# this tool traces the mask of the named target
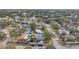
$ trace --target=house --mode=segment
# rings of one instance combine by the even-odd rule
[[[20,19],[20,16],[15,16],[15,19],[18,19],[16,20]]]
[[[28,35],[24,34],[18,34],[16,38],[17,42],[22,41],[28,39]]]
[[[24,16],[26,16],[28,14],[24,12],[24,13],[21,14]]]
[[[36,40],[39,41],[43,41],[44,39],[44,35],[42,31],[40,30],[36,30]]]
[[[71,33],[63,28],[60,29],[58,29],[58,31],[60,35],[64,33],[67,34]]]
[[[62,34],[64,31],[64,29],[58,29],[59,34]]]

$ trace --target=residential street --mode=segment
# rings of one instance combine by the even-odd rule
[[[54,48],[59,49],[71,49],[76,48],[74,49],[79,49],[79,10],[46,10],[48,9],[44,10],[30,10],[24,9],[26,10],[16,9],[17,10],[13,9],[11,10],[0,10],[0,39],[1,45],[0,43],[0,48],[10,48],[15,49],[13,48],[17,49],[15,48],[20,49],[18,48],[27,49],[43,49],[41,48],[49,49],[53,48],[54,50]],[[22,46],[28,46],[24,48]]]
[[[53,46],[54,44],[55,48],[60,49],[66,49],[68,47],[64,46],[61,45],[56,41],[60,39],[57,38],[52,38]],[[51,26],[50,28],[51,25],[43,23],[46,25],[46,26],[49,32],[53,33],[54,34],[51,30]]]

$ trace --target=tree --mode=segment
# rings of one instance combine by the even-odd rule
[[[5,38],[6,38],[6,34],[5,34],[2,32],[0,32],[0,40],[1,40]]]
[[[34,42],[36,38],[32,37],[30,40],[30,42]]]
[[[66,17],[62,17],[60,18],[62,19],[58,20],[59,24],[63,25],[69,23],[70,23],[71,20],[64,18]]]
[[[46,31],[44,33],[46,42],[49,42],[52,38],[52,34],[50,32]]]
[[[17,33],[17,31],[18,30],[14,29],[10,31],[10,36],[15,37]]]
[[[0,28],[2,29],[8,26],[7,22],[8,21],[2,20],[0,22]]]
[[[36,40],[35,34],[36,33],[32,32],[32,36],[30,41],[33,42],[37,41]]]
[[[33,30],[31,31],[35,31],[36,27],[37,26],[35,22],[31,23],[30,24],[30,28]]]
[[[50,23],[53,28],[56,29],[58,28],[58,22],[54,21],[51,21]]]
[[[46,30],[46,26],[42,25],[42,30],[45,31]]]
[[[0,22],[0,28],[2,29],[8,26],[12,25],[12,21],[2,20]]]

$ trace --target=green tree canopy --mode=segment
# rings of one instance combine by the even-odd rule
[[[50,41],[52,39],[52,35],[49,31],[45,31],[44,34],[45,35],[45,39],[46,41]]]
[[[31,31],[35,31],[37,25],[34,21],[33,23],[30,23],[30,28],[33,30]]]
[[[0,32],[0,40],[4,39],[6,36],[7,35],[2,32]]]

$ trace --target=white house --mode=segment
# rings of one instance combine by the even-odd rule
[[[59,34],[60,34],[64,33],[69,34],[69,31],[68,31],[64,29],[58,29]]]
[[[36,29],[36,40],[39,41],[43,41],[44,39],[43,32],[42,31],[38,29],[37,31]]]

